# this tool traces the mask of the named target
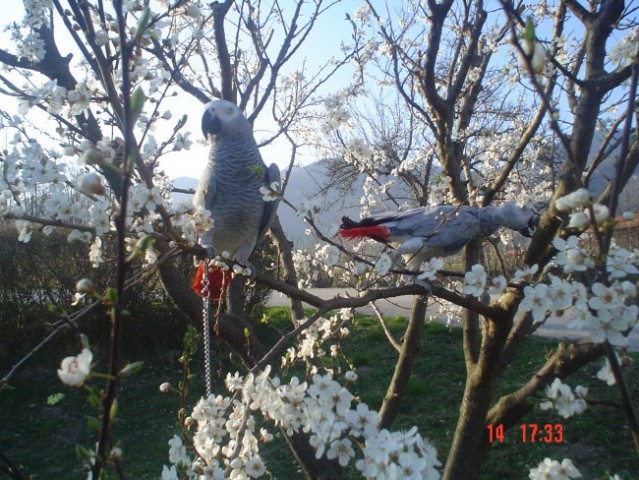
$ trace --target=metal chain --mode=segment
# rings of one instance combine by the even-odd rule
[[[208,260],[203,260],[203,266],[204,270],[202,278],[202,289],[201,289],[203,305],[202,316],[203,339],[204,357],[205,376],[206,392],[206,397],[210,396],[212,392],[211,380],[212,376],[211,371],[211,351],[210,328],[210,307],[208,283],[208,274],[209,264]]]

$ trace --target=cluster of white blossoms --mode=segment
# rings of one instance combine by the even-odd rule
[[[293,259],[300,282],[302,286],[306,287],[315,286],[320,278],[336,278],[346,271],[335,268],[341,263],[341,257],[339,249],[334,245],[323,243],[317,243],[312,250],[304,250],[298,249],[293,252]]]
[[[564,271],[568,278],[561,278],[548,273],[546,277],[549,282],[526,286],[524,290],[524,298],[519,307],[521,312],[531,312],[534,321],[542,321],[554,312],[570,309],[568,313],[572,317],[567,327],[588,331],[593,342],[600,343],[607,341],[616,346],[623,346],[627,344],[627,333],[637,324],[639,312],[637,305],[637,285],[628,276],[639,274],[639,251],[631,252],[612,243],[606,258],[605,268],[606,278],[587,286],[577,280],[576,274],[594,269],[597,264],[595,255],[582,246],[583,236],[572,236],[565,238],[557,238],[552,242],[557,252],[550,266]],[[558,211],[571,212],[570,226],[581,229],[593,224],[597,226],[608,220],[609,214],[608,209],[601,205],[592,205],[590,193],[584,189],[580,189],[556,200],[556,204]]]
[[[546,457],[537,467],[531,469],[529,475],[529,480],[569,480],[583,477],[582,476],[578,469],[575,467],[570,459],[563,459],[561,463],[558,461]]]
[[[350,114],[347,109],[348,101],[347,92],[343,91],[339,91],[334,94],[329,95],[324,99],[324,104],[326,111],[326,119],[323,128],[324,132],[329,132],[346,124],[347,124],[350,118]]]
[[[282,366],[288,366],[298,360],[304,361],[314,358],[322,357],[326,355],[325,344],[332,339],[341,339],[347,337],[350,333],[347,324],[351,322],[353,318],[353,312],[349,309],[341,309],[338,313],[327,318],[321,317],[301,333],[299,338],[297,347],[290,347],[282,358]],[[339,351],[337,345],[334,344],[330,346],[330,356],[336,357]],[[303,320],[299,323],[303,324],[307,320]]]
[[[117,169],[117,153],[123,146],[123,140],[119,138],[111,139],[106,137],[95,143],[86,140],[73,145],[64,145],[62,152],[44,148],[34,140],[27,141],[18,133],[10,141],[5,155],[0,158],[0,166],[4,174],[0,179],[0,216],[12,215],[16,219],[14,224],[19,233],[19,242],[29,242],[34,231],[40,230],[47,235],[54,231],[51,225],[44,226],[21,218],[27,215],[67,223],[71,225],[85,225],[86,229],[71,229],[67,239],[71,242],[79,241],[91,244],[90,261],[95,267],[104,261],[102,249],[104,236],[115,230],[112,219],[118,212],[117,203],[105,186],[104,178],[93,169],[94,165],[99,165],[107,169]],[[149,188],[143,183],[133,184],[129,190],[129,205],[127,217],[130,232],[135,235],[150,233],[160,220],[159,209],[163,209],[171,218],[174,227],[182,230],[183,236],[187,241],[195,242],[199,233],[211,227],[210,215],[205,211],[194,211],[190,205],[170,203],[170,186],[159,176],[154,179],[156,186]],[[70,170],[66,163],[57,160],[63,155],[75,158],[81,170]],[[24,205],[34,206],[38,209],[26,209]]]
[[[489,295],[499,295],[504,292],[507,286],[507,279],[502,275],[493,276],[489,281],[487,273],[483,265],[479,264],[471,266],[471,270],[464,274],[464,282],[463,286],[457,287],[465,294],[470,295],[478,298],[483,296],[486,292]]]
[[[258,374],[249,373],[245,378],[237,374],[227,376],[226,385],[233,396],[225,397],[212,395],[199,401],[186,423],[194,425],[193,448],[197,453],[194,459],[189,458],[180,440],[172,439],[170,454],[171,467],[164,466],[163,480],[177,480],[181,470],[188,479],[259,478],[266,474],[266,467],[260,455],[259,444],[272,440],[272,435],[265,429],[257,430],[256,412],[288,434],[303,433],[308,435],[317,459],[335,460],[344,468],[352,461],[365,478],[386,479],[439,479],[440,475],[437,469],[440,465],[434,448],[414,428],[404,432],[390,432],[377,426],[379,414],[360,402],[352,409],[353,395],[332,377],[331,373],[313,375],[310,382],[302,382],[296,377],[292,377],[287,385],[277,377],[270,377],[270,366]],[[349,381],[355,381],[356,375],[349,371]]]
[[[594,222],[600,223],[609,218],[610,214],[606,206],[598,204],[592,204],[592,197],[589,191],[583,187],[577,190],[557,199],[555,203],[556,209],[560,212],[572,212],[570,218],[569,227],[578,229],[582,229],[590,225],[591,219],[590,217],[591,213],[588,207],[592,207],[594,214]]]
[[[586,399],[588,394],[588,389],[581,386],[576,386],[574,394],[569,385],[563,383],[559,378],[555,378],[551,385],[547,386],[545,390],[545,399],[541,401],[539,406],[543,410],[553,409],[564,418],[568,418],[574,415],[583,413],[587,407]]]
[[[618,43],[611,48],[608,55],[611,62],[619,67],[625,67],[634,63],[639,46],[639,35],[636,29],[631,29]]]

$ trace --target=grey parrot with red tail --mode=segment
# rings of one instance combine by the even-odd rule
[[[532,211],[519,207],[513,203],[506,203],[499,206],[476,207],[464,206],[434,206],[417,208],[405,211],[379,213],[356,221],[344,216],[339,232],[342,237],[350,240],[368,238],[387,244],[395,248],[394,257],[403,256],[407,261],[408,267],[417,271],[422,263],[434,257],[442,257],[457,253],[472,240],[488,237],[501,227],[506,227],[528,237],[532,236],[537,226],[539,218],[537,214]]]
[[[220,99],[207,103],[202,119],[202,132],[211,145],[207,164],[201,176],[193,201],[194,206],[206,208],[211,214],[213,226],[201,235],[199,242],[206,250],[210,257],[228,252],[229,258],[255,271],[248,258],[266,232],[275,214],[278,201],[266,201],[260,188],[280,182],[280,171],[274,163],[267,167],[263,161],[253,134],[253,127],[236,104]],[[228,285],[231,275],[209,266],[208,277],[204,277],[203,264],[200,264],[193,289],[202,296],[202,278],[207,280],[208,297],[217,301],[223,294],[223,285]]]

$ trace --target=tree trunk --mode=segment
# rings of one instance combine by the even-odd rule
[[[379,412],[380,418],[379,428],[388,428],[399,412],[399,408],[402,400],[416,360],[419,354],[421,346],[420,345],[424,327],[427,304],[427,296],[415,296],[410,318],[408,324],[404,337],[399,357],[396,365],[395,370]]]
[[[486,453],[487,439],[485,420],[491,402],[493,383],[489,372],[477,366],[468,374],[456,429],[442,477],[442,480],[472,480],[477,478]]]
[[[446,480],[471,480],[476,479],[489,447],[486,425],[486,420],[491,404],[495,380],[499,373],[499,360],[512,327],[514,312],[506,311],[497,318],[481,317],[481,332],[479,328],[479,314],[466,310],[463,315],[464,349],[467,376],[456,429],[442,478]],[[473,241],[466,248],[464,252],[465,267],[467,271],[481,260],[481,241]]]

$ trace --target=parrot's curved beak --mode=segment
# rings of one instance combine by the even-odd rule
[[[521,234],[526,237],[531,238],[535,232],[539,222],[539,218],[536,214],[530,218],[530,219],[527,226],[522,228],[518,230],[520,234]]]
[[[219,118],[215,114],[208,110],[206,110],[203,115],[202,120],[202,132],[205,138],[207,138],[212,134],[214,135],[220,133],[221,129],[221,122]]]

